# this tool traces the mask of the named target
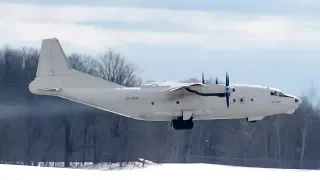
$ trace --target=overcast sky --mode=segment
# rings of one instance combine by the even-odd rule
[[[13,47],[30,46],[40,48],[41,39],[55,37],[59,39],[66,53],[77,52],[91,54],[98,54],[108,47],[122,54],[139,66],[144,80],[173,81],[185,79],[192,77],[201,78],[202,71],[207,76],[225,78],[225,72],[229,71],[231,83],[245,83],[266,85],[278,88],[290,94],[299,95],[313,84],[320,91],[320,79],[318,70],[320,66],[320,11],[320,0],[272,0],[268,1],[256,0],[164,0],[160,1],[124,0],[110,0],[102,2],[101,0],[58,0],[54,1],[38,0],[12,0],[0,2],[0,38],[2,44],[8,44]]]

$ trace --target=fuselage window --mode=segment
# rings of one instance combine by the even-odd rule
[[[239,99],[241,104],[244,103],[244,98],[241,98]]]

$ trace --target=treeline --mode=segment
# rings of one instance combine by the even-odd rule
[[[0,50],[0,162],[5,163],[23,162],[25,165],[40,162],[64,162],[67,168],[71,162],[128,162],[142,158],[157,162],[193,162],[216,163],[239,165],[245,165],[242,161],[233,161],[232,158],[254,158],[258,161],[250,165],[266,167],[278,167],[271,161],[280,160],[287,162],[281,167],[298,168],[319,168],[320,164],[309,165],[308,161],[320,161],[320,145],[319,141],[320,117],[317,108],[310,103],[310,98],[314,99],[316,96],[303,96],[304,104],[292,115],[280,115],[269,117],[257,123],[249,123],[244,120],[232,120],[196,121],[195,128],[191,131],[174,131],[170,126],[170,122],[147,122],[130,119],[66,100],[53,97],[33,95],[28,90],[29,83],[34,79],[39,55],[39,49],[25,48],[15,49],[6,46]],[[73,68],[126,86],[139,86],[143,80],[137,73],[138,67],[118,53],[111,51],[107,51],[95,57],[72,53],[68,57],[72,63]],[[220,158],[202,158],[206,156]],[[293,160],[300,163],[289,163]],[[194,78],[186,81],[196,81]]]

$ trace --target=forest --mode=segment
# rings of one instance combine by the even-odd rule
[[[39,49],[27,47],[15,48],[4,46],[0,51],[0,162],[4,164],[15,164],[36,165],[40,162],[64,162],[64,167],[69,167],[71,162],[92,162],[96,164],[100,162],[116,162],[127,163],[142,158],[158,163],[204,163],[283,168],[297,168],[320,169],[320,136],[319,132],[320,126],[319,106],[317,106],[317,96],[315,89],[311,87],[306,89],[306,93],[301,95],[303,103],[293,115],[278,115],[267,117],[261,121],[253,123],[240,119],[205,121],[196,121],[193,129],[189,131],[175,131],[170,126],[170,122],[154,122],[134,120],[60,98],[35,95],[29,92],[28,85],[35,77],[39,53]],[[138,74],[138,67],[123,55],[114,51],[108,50],[95,56],[73,53],[67,55],[74,69],[114,82],[130,87],[135,86],[140,86],[142,82],[148,80]],[[185,82],[200,81],[193,77],[181,81]],[[208,79],[208,83],[213,81]]]

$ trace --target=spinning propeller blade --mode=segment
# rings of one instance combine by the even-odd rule
[[[228,109],[229,107],[229,103],[230,97],[228,92],[226,95],[226,102]]]
[[[226,75],[226,86],[229,86],[229,76],[227,72]]]
[[[227,72],[226,74],[226,83],[225,87],[226,101],[227,106],[229,109],[229,104],[230,102],[229,103],[230,97],[230,93],[231,95],[230,91],[229,80],[229,76]]]
[[[202,83],[205,84],[204,75],[204,73],[202,73]]]
[[[230,88],[232,88],[232,91],[235,92],[235,89],[229,86],[229,75],[227,71],[226,76],[226,82],[225,89],[226,103],[228,108],[229,108],[230,100],[230,95],[231,93]],[[205,84],[204,75],[204,73],[202,73],[202,83]],[[218,84],[218,78],[217,76],[216,81],[215,83]]]

